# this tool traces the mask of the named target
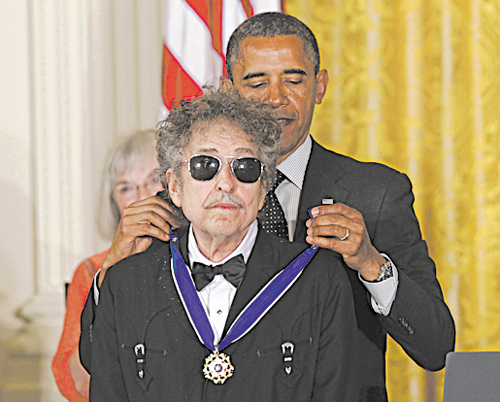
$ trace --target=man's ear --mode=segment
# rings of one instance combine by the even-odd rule
[[[228,77],[222,76],[219,79],[219,86],[221,90],[225,92],[229,92],[234,86],[232,82]]]
[[[316,76],[316,82],[317,88],[315,102],[317,104],[321,104],[322,100],[325,95],[327,86],[329,79],[328,73],[326,69],[322,69],[324,70],[319,71],[317,75]]]
[[[181,186],[177,176],[171,167],[166,173],[166,179],[167,181],[169,194],[172,201],[177,207],[181,208],[182,206],[180,188]]]
[[[266,194],[267,183],[265,181],[262,186],[261,184],[261,191],[259,203],[259,207],[258,209],[259,211],[263,208],[265,200]]]

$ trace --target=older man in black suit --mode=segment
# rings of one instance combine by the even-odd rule
[[[157,149],[160,165],[158,174],[176,207],[180,208],[190,224],[168,243],[156,241],[145,252],[126,258],[109,269],[101,286],[92,337],[91,401],[270,401],[356,401],[358,396],[357,363],[354,306],[349,282],[340,260],[331,251],[302,246],[268,234],[259,227],[256,219],[275,174],[280,128],[270,109],[258,102],[220,91],[189,102],[172,111],[159,132]],[[90,298],[85,309],[93,310]]]
[[[321,70],[318,46],[313,33],[299,20],[283,13],[266,13],[254,16],[240,25],[231,36],[228,46],[226,63],[228,78],[222,78],[222,87],[236,87],[243,96],[255,98],[273,107],[282,129],[278,170],[284,179],[275,192],[287,222],[284,230],[264,225],[271,232],[287,233],[290,239],[330,249],[340,254],[349,277],[354,295],[359,337],[361,372],[361,386],[360,401],[386,401],[385,370],[386,335],[390,335],[418,365],[428,370],[438,370],[444,367],[446,354],[454,349],[455,331],[453,320],[443,298],[442,290],[436,277],[436,267],[429,254],[413,209],[414,198],[410,181],[405,175],[379,164],[361,162],[325,149],[315,142],[309,132],[315,106],[322,102],[328,83],[327,70]],[[166,239],[169,223],[176,224],[167,205],[156,197],[132,206],[128,220],[123,221],[104,267],[133,252],[138,245],[138,236],[149,236]],[[324,198],[332,200],[332,205],[321,205]],[[313,220],[307,213],[312,208]]]

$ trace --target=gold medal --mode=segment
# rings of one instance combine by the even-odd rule
[[[204,366],[203,371],[205,378],[212,380],[216,384],[223,384],[227,379],[233,375],[234,368],[230,361],[230,357],[223,353],[221,353],[217,350],[206,357]]]

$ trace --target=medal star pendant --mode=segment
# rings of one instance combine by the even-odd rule
[[[233,375],[234,368],[230,361],[230,357],[223,353],[219,353],[217,350],[206,357],[204,366],[203,371],[205,378],[212,380],[216,384],[223,384],[227,379]]]

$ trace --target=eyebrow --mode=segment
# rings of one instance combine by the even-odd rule
[[[252,149],[244,147],[240,147],[235,150],[236,153],[248,153],[253,155],[254,153],[254,151]]]
[[[283,71],[283,74],[289,75],[293,74],[297,74],[303,76],[307,76],[307,73],[303,70],[298,68],[295,68],[291,69],[287,69]],[[257,73],[250,73],[245,76],[244,76],[242,80],[248,80],[253,78],[257,78],[267,76],[267,74],[263,72],[259,72]]]
[[[262,77],[266,76],[266,74],[262,72],[258,72],[260,73],[250,73],[245,76],[244,76],[242,80],[248,80],[253,78]]]
[[[121,185],[126,185],[130,184],[130,182],[125,180],[121,180],[123,181],[120,181],[116,183],[115,182],[115,187]]]
[[[304,76],[307,76],[307,74],[304,70],[296,68],[292,69],[290,69],[284,70],[284,74],[296,74]]]
[[[196,154],[212,153],[217,154],[218,150],[214,148],[201,148],[196,151]],[[254,154],[254,152],[251,148],[243,147],[239,147],[234,150],[234,153],[245,153]],[[231,156],[237,156],[235,155],[228,155]]]
[[[214,148],[201,148],[197,150],[196,149],[195,154],[210,153],[215,153],[218,151]]]

